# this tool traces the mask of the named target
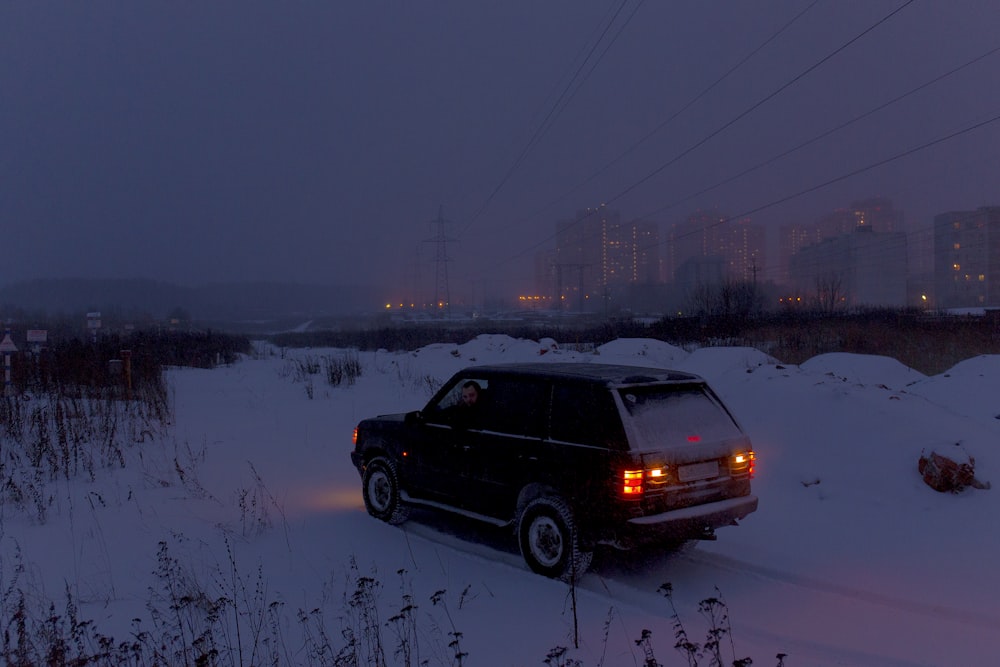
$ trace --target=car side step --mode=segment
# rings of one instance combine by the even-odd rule
[[[432,507],[449,512],[457,514],[479,521],[491,524],[500,527],[504,527],[512,525],[512,521],[507,521],[465,510],[453,506],[438,502],[411,497],[404,491],[400,491],[400,497],[406,503],[415,505]]]

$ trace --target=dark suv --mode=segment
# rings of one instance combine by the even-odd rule
[[[357,425],[352,461],[361,474],[364,501],[369,514],[390,523],[404,522],[413,504],[444,509],[501,526],[514,526],[522,554],[532,571],[571,581],[587,570],[595,545],[606,544],[621,548],[650,543],[671,544],[694,538],[714,539],[714,529],[735,523],[757,509],[758,501],[750,489],[755,459],[750,440],[703,378],[687,373],[651,368],[591,363],[519,363],[469,367],[456,374],[436,393],[423,410],[366,419]]]

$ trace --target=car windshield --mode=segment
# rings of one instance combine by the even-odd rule
[[[661,386],[629,388],[620,391],[622,400],[634,426],[638,442],[633,443],[633,448],[642,450],[685,445],[700,442],[713,442],[742,436],[742,432],[724,408],[701,386]]]

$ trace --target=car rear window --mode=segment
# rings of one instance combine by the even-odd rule
[[[742,432],[721,404],[701,386],[660,386],[629,388],[620,390],[622,401],[635,428],[635,432],[639,442],[633,443],[633,448],[650,449],[688,445],[700,442],[711,442],[740,437]]]

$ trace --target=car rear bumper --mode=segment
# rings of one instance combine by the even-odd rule
[[[615,540],[617,546],[624,548],[661,541],[672,541],[692,539],[711,534],[714,529],[735,524],[758,508],[758,496],[748,495],[669,511],[654,515],[632,518],[627,521]]]

